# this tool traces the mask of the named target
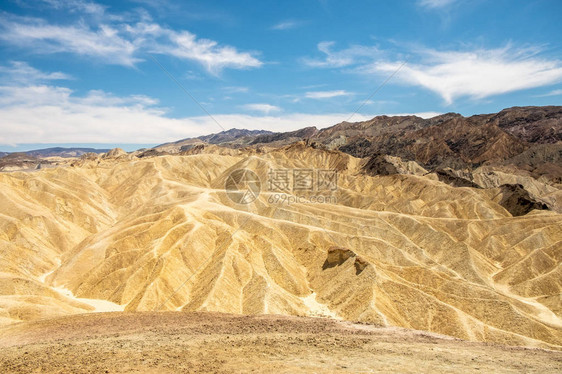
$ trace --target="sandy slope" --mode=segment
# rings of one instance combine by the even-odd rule
[[[538,349],[528,349],[469,342],[420,331],[395,328],[387,328],[326,319],[277,316],[242,316],[214,313],[161,312],[157,313],[107,313],[76,316],[18,324],[0,329],[0,371],[8,373],[49,372],[70,372],[75,373],[104,372],[174,373],[182,371],[224,373],[312,373],[323,372],[346,373],[381,373],[390,372],[413,373],[425,372],[440,373],[458,372],[469,373],[487,372],[506,373],[556,373],[562,371],[562,353]]]
[[[315,315],[430,331],[470,340],[561,349],[562,343],[560,320],[562,313],[562,215],[554,212],[535,212],[515,218],[493,199],[494,191],[469,188],[456,188],[430,178],[413,175],[368,176],[361,174],[361,160],[342,153],[315,149],[299,144],[287,148],[244,151],[217,148],[201,154],[137,159],[121,153],[77,163],[75,167],[56,168],[29,173],[0,173],[0,322],[4,324],[95,311],[101,305],[90,300],[106,301],[104,306],[129,311],[176,310],[254,314]],[[338,169],[337,203],[271,203],[271,192],[263,191],[253,204],[237,205],[226,196],[223,186],[231,171],[245,167],[258,173],[265,187],[269,169],[288,168]]]

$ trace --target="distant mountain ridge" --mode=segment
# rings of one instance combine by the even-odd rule
[[[312,145],[330,150],[338,150],[360,158],[384,155],[399,157],[405,161],[414,161],[430,171],[446,168],[460,169],[473,168],[483,165],[496,165],[511,166],[528,171],[536,177],[545,176],[550,179],[562,179],[562,106],[552,106],[536,107],[510,107],[497,113],[475,115],[467,117],[457,113],[448,113],[426,119],[415,116],[378,116],[368,121],[356,122],[342,122],[330,127],[319,129],[313,126],[290,132],[273,132],[261,130],[245,130],[233,129],[220,133],[168,143],[155,147],[160,152],[176,153],[187,150],[196,145],[212,144],[232,148],[267,146],[278,147],[305,140]]]
[[[83,147],[49,147],[51,148],[37,149],[28,151],[18,152],[0,152],[0,158],[14,153],[21,154],[25,154],[29,156],[36,157],[78,157],[86,153],[95,153],[99,154],[108,152],[110,149],[83,148]]]
[[[239,144],[242,146],[247,144],[256,137],[268,134],[274,134],[270,131],[264,130],[250,130],[233,128],[228,130],[208,135],[192,138],[188,138],[177,140],[179,141],[164,143],[153,148],[159,151],[170,152],[172,153],[187,150],[194,145],[201,144],[212,144],[221,145],[228,144],[232,146]]]

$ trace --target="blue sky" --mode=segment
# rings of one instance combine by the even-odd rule
[[[8,151],[26,149],[39,144],[109,144],[131,148],[217,132],[234,127],[286,131],[313,125],[323,127],[347,120],[356,121],[382,114],[416,113],[422,116],[455,111],[465,115],[492,112],[516,105],[558,105],[562,103],[562,22],[562,2],[558,0],[527,1],[435,0],[391,1],[342,1],[320,0],[282,1],[187,1],[155,0],[107,1],[69,0],[5,0],[0,7],[0,150]]]

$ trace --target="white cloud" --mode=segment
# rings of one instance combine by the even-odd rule
[[[227,93],[247,93],[249,92],[249,88],[244,86],[225,86],[227,87],[223,87],[222,90]]]
[[[197,116],[181,118],[170,118],[165,108],[158,107],[158,100],[142,95],[133,95],[120,97],[98,90],[89,91],[85,96],[78,96],[69,88],[45,84],[24,82],[0,86],[0,145],[6,145],[36,143],[111,143],[116,144],[139,143],[154,144],[203,135],[221,130],[210,116]],[[336,124],[349,117],[349,113],[336,113],[316,114],[294,113],[279,115],[269,115],[281,109],[268,104],[248,104],[248,108],[265,113],[260,116],[241,114],[214,114],[213,117],[225,128],[267,129],[273,131],[290,131],[309,126],[326,127]],[[36,72],[39,82],[46,77],[53,78],[53,73]],[[354,121],[366,120],[374,117],[355,113]]]
[[[422,51],[420,64],[405,64],[395,78],[406,84],[426,88],[438,94],[449,104],[459,97],[467,97],[479,99],[509,92],[554,84],[562,81],[562,63],[557,60],[549,60],[537,57],[538,50],[526,49],[516,49],[509,47],[498,49],[481,49],[467,52],[426,50]],[[369,73],[392,73],[398,69],[402,62],[379,62],[360,68],[361,71]]]
[[[332,47],[336,44],[331,41],[326,41],[318,44],[317,46],[318,50],[324,54],[324,58],[320,59],[303,58],[302,61],[305,65],[312,67],[331,68],[345,67],[351,65],[367,60],[372,61],[375,57],[380,56],[380,52],[378,48],[373,46],[369,46],[353,45],[345,49],[338,51],[333,51]]]
[[[384,115],[388,116],[409,116],[413,115],[422,118],[426,119],[441,115],[444,114],[441,112],[430,111],[426,112],[407,113],[387,114]]]
[[[22,87],[0,87],[0,144],[7,145],[31,143],[161,143],[222,131],[209,116],[198,116],[182,118],[168,118],[165,110],[151,105],[151,98],[133,97],[117,98],[109,94],[98,91],[83,97],[76,96],[69,88],[42,85]],[[289,131],[312,125],[322,127],[340,122],[349,114],[309,114],[296,113],[280,116],[257,116],[241,114],[216,114],[212,116],[225,128],[267,129],[274,131]],[[355,120],[368,119],[360,115]]]
[[[187,31],[177,31],[163,27],[157,24],[143,21],[131,24],[120,22],[96,24],[92,27],[82,20],[72,25],[55,25],[38,18],[21,17],[4,14],[0,16],[0,40],[18,47],[25,48],[31,52],[47,54],[65,52],[87,57],[93,57],[104,63],[128,66],[133,66],[144,58],[147,52],[170,55],[183,60],[189,60],[199,63],[209,72],[216,75],[226,68],[240,69],[245,68],[260,67],[263,63],[250,52],[242,52],[229,45],[221,45],[215,41],[198,37]],[[105,17],[109,19],[119,19],[119,17]]]
[[[192,60],[197,62],[204,66],[209,72],[216,74],[225,68],[237,68],[237,69],[262,66],[262,62],[250,53],[246,52],[239,52],[236,48],[229,46],[219,46],[216,41],[205,39],[199,39],[193,34],[187,31],[177,32],[170,30],[165,30],[172,44],[157,44],[155,48],[157,52],[174,56],[183,59]]]
[[[255,103],[253,104],[247,104],[242,106],[244,109],[252,111],[256,111],[261,112],[265,114],[269,114],[271,112],[277,112],[281,110],[281,108],[280,107],[264,103]]]
[[[437,51],[432,49],[417,48],[410,52],[410,57],[405,65],[402,57],[388,58],[393,54],[399,56],[396,52],[381,50],[375,47],[357,45],[337,51],[333,49],[334,42],[323,42],[318,45],[319,50],[327,56],[320,60],[303,59],[304,63],[313,67],[352,67],[352,71],[370,75],[374,74],[388,76],[397,72],[392,81],[400,80],[407,85],[423,87],[438,94],[449,104],[461,97],[467,97],[479,99],[520,90],[555,84],[562,81],[562,61],[540,57],[541,49],[536,47],[516,48],[509,45],[503,48],[487,49]],[[414,63],[408,61],[419,61]]]
[[[3,120],[0,126],[0,144],[43,143],[68,143],[79,142],[104,143],[108,142],[123,143],[133,142],[150,143],[157,142],[162,139],[168,141],[201,133],[204,129],[183,119],[166,118],[164,109],[150,106],[150,99],[134,96],[118,98],[99,91],[91,93],[85,97],[75,96],[69,88],[40,85],[21,87],[0,87],[0,116]]]
[[[396,101],[392,100],[367,100],[363,102],[359,102],[360,104],[369,105],[380,105],[378,106],[387,105],[393,105],[400,104]]]
[[[457,0],[419,0],[417,5],[431,9],[442,8],[449,6]]]
[[[69,96],[70,101],[53,105],[0,107],[0,115],[4,120],[0,125],[0,145],[11,146],[18,144],[41,143],[91,143],[124,144],[134,143],[159,144],[189,137],[194,137],[222,131],[209,116],[196,116],[176,119],[166,117],[164,112],[156,109],[138,108],[130,106],[79,105],[80,99]],[[332,126],[350,117],[348,113],[328,113],[322,114],[292,113],[280,116],[265,115],[261,116],[236,114],[217,114],[213,116],[225,129],[238,128],[253,130],[267,130],[279,132],[291,131],[310,126],[321,128]],[[377,115],[399,116],[414,115],[424,118],[429,118],[442,113],[435,112],[424,112],[422,113],[384,113],[368,115],[355,114],[352,121],[366,121]],[[52,93],[47,89],[43,89],[44,94]]]
[[[119,36],[116,29],[107,25],[102,25],[96,29],[92,29],[84,24],[80,24],[73,26],[61,26],[49,24],[40,19],[32,18],[19,18],[12,20],[2,17],[0,21],[0,39],[8,43],[40,53],[49,53],[68,52],[88,57],[94,57],[108,64],[132,66],[141,59],[134,56],[138,48],[134,43]]]
[[[4,82],[17,83],[19,84],[33,82],[57,80],[68,80],[73,78],[65,73],[60,72],[44,73],[32,67],[25,62],[19,61],[11,61],[9,66],[0,66],[0,74]]]
[[[558,96],[562,95],[562,89],[556,89],[544,94],[535,96],[538,97],[543,97]]]
[[[316,91],[306,92],[305,94],[305,98],[314,99],[325,99],[337,97],[342,96],[346,96],[353,95],[353,93],[343,90],[335,90],[333,91]]]
[[[276,30],[287,30],[296,28],[300,26],[301,22],[293,20],[287,20],[278,23],[271,27],[271,29]]]
[[[94,15],[102,15],[105,11],[106,7],[97,3],[81,0],[43,0],[41,1],[56,9],[67,9],[73,12],[81,12]]]

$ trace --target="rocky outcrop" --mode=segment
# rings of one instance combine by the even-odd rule
[[[305,127],[305,128],[290,132],[280,133],[265,134],[257,136],[251,141],[250,145],[260,144],[267,143],[272,143],[276,145],[282,145],[308,139],[313,137],[318,131],[316,127]]]
[[[509,185],[510,184],[500,185],[500,194],[501,196],[498,200],[499,204],[507,210],[514,216],[522,216],[534,210],[548,210],[548,206],[544,203],[536,200],[530,196],[529,192],[525,190],[523,186],[519,184]]]
[[[353,267],[355,268],[355,274],[358,275],[362,273],[369,264],[369,263],[360,257],[356,255],[356,253],[348,249],[342,248],[334,247],[329,249],[326,259],[323,264],[322,269],[324,270],[342,265],[349,259],[352,258]]]
[[[111,150],[103,155],[102,157],[106,159],[116,159],[125,156],[127,156],[127,152],[120,148],[115,148]]]
[[[462,187],[481,188],[478,184],[473,182],[471,179],[471,173],[464,173],[448,168],[444,169],[437,169],[434,173],[438,180],[454,187]]]
[[[558,106],[544,106],[542,107],[515,107],[503,110],[496,115],[492,116],[490,120],[498,125],[502,129],[521,140],[528,143],[539,144],[554,144],[562,141],[562,107]]]
[[[42,162],[40,159],[22,152],[15,152],[17,153],[12,153],[0,158],[0,171],[30,170],[36,169],[38,165]],[[46,164],[50,164],[50,161],[44,160],[43,162]]]
[[[427,170],[426,170],[413,161],[404,162],[398,157],[383,155],[375,155],[369,158],[368,158],[363,168],[364,173],[368,175],[389,175],[400,174],[423,175],[427,174]]]

